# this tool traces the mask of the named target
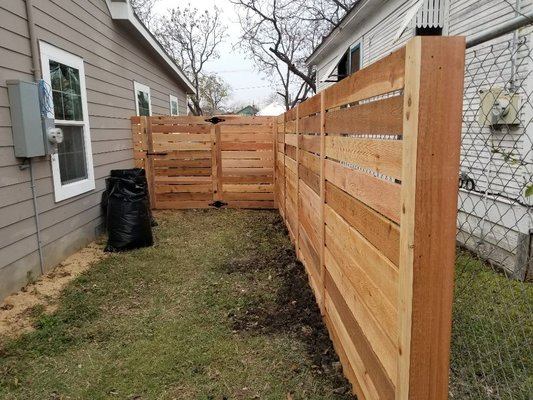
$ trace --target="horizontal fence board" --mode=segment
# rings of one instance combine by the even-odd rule
[[[219,117],[226,120],[217,124],[218,126],[223,127],[234,125],[253,126],[262,126],[266,125],[271,126],[272,122],[272,117],[256,116],[248,116],[228,115],[224,115]]]
[[[158,193],[156,189],[156,193],[155,197],[156,203],[159,203],[167,201],[197,201],[212,200],[212,193],[210,192],[201,193],[193,192],[188,193],[186,192],[178,192]]]
[[[296,174],[298,169],[298,165],[296,161],[288,157],[285,157],[285,167],[290,171],[295,174]]]
[[[249,200],[274,200],[274,196],[273,192],[265,193],[238,192],[228,192],[224,191],[223,196],[224,200],[228,201],[235,200],[240,200],[244,201]]]
[[[318,251],[320,247],[320,240],[319,240],[321,229],[319,220],[316,217],[316,212],[320,207],[320,196],[314,192],[311,188],[304,183],[300,181],[299,188],[299,208],[302,212],[299,214],[307,221],[309,226],[313,229],[312,239],[316,237],[316,240],[312,240],[314,248]]]
[[[403,130],[403,104],[404,100],[403,96],[396,96],[350,107],[330,111],[325,115],[328,134],[358,134],[391,135],[401,135]]]
[[[357,230],[352,227],[335,212],[330,207],[325,206],[325,221],[327,229],[331,230],[333,237],[337,237],[337,242],[340,246],[351,250],[346,256],[359,266],[378,289],[376,293],[389,302],[393,309],[397,311],[398,287],[398,268],[395,266],[364,238]],[[391,339],[395,340],[398,337],[393,335]]]
[[[222,160],[229,159],[267,159],[274,160],[274,152],[270,150],[264,151],[224,151],[221,156]]]
[[[315,193],[319,194],[320,192],[320,176],[304,166],[305,165],[300,165],[299,168],[299,176],[300,180],[306,183]]]
[[[312,135],[314,136],[308,135],[301,135],[300,137],[300,141],[299,148],[308,152],[316,153],[316,154],[320,153],[320,136]]]
[[[401,185],[372,176],[366,173],[350,169],[330,160],[326,160],[325,165],[325,176],[327,180],[386,217],[399,224],[400,214],[400,195]]]
[[[316,174],[320,174],[320,157],[312,153],[311,153],[304,151],[300,151],[299,156],[299,162],[304,166]]]
[[[320,115],[315,115],[310,117],[304,118],[299,120],[299,133],[305,134],[306,133],[320,133],[320,127],[321,119]]]
[[[272,175],[267,177],[263,176],[253,176],[225,176],[221,177],[222,183],[246,184],[263,183],[272,183],[273,177]]]
[[[154,168],[163,167],[211,167],[212,163],[211,159],[195,159],[185,160],[181,159],[167,160],[154,159]]]
[[[273,159],[225,159],[223,162],[223,166],[227,168],[250,168],[265,167],[272,168],[274,163]]]
[[[163,154],[158,154],[153,157],[154,161],[159,160],[182,160],[205,159],[211,159],[211,150],[196,151],[192,151],[179,149],[179,150],[168,151]]]
[[[189,176],[210,176],[212,170],[209,166],[209,168],[155,168],[154,171],[155,176],[159,177],[160,176],[172,177]]]
[[[391,336],[396,336],[395,342],[398,342],[398,314],[394,307],[385,299],[379,296],[378,286],[369,279],[364,269],[354,262],[351,258],[347,258],[346,249],[346,245],[338,242],[333,231],[326,226],[325,243],[329,253],[343,272],[344,276],[349,279],[353,289],[351,292],[369,311],[375,318],[376,324],[383,333],[392,340]],[[328,269],[328,258],[326,257],[325,264]]]
[[[318,251],[314,248],[308,235],[307,231],[300,225],[299,230],[299,245],[300,243],[299,249],[303,254],[307,262],[308,271],[317,285],[321,285],[320,278],[321,271],[320,266],[320,260]]]
[[[197,209],[214,208],[208,204],[212,202],[212,200],[208,201],[156,201],[155,207],[160,210],[169,209]]]
[[[206,126],[206,120],[205,122],[206,117],[200,116],[154,116],[150,118],[151,124],[153,128],[159,125],[201,125]],[[131,122],[139,120],[133,117]]]
[[[328,110],[332,108],[362,100],[371,98],[403,89],[404,85],[405,67],[405,49],[401,49],[360,71],[344,79],[335,85],[325,90],[325,108]]]
[[[231,201],[228,205],[223,208],[249,209],[274,209],[274,201]]]
[[[302,118],[307,116],[313,114],[319,113],[321,109],[320,98],[320,96],[314,96],[312,97],[307,99],[298,105],[298,107],[299,117]]]
[[[398,140],[385,140],[361,138],[355,138],[340,136],[326,136],[326,157],[356,165],[363,168],[370,169],[380,174],[386,175],[401,180],[402,166],[402,142]]]
[[[272,150],[272,143],[252,142],[223,142],[219,144],[222,151],[232,150],[231,151],[254,150]]]
[[[211,138],[210,133],[182,133],[176,134],[156,133],[152,133],[152,139],[154,144],[160,144],[180,142],[210,142]]]
[[[198,185],[192,184],[190,185],[156,185],[155,188],[156,194],[159,193],[212,193],[212,185]]]
[[[184,142],[182,143],[153,143],[153,151],[156,152],[174,151],[195,150],[211,150],[211,143],[200,143]]]
[[[162,134],[169,134],[178,133],[195,135],[196,134],[209,134],[210,131],[210,127],[205,125],[156,125],[152,124],[152,130],[154,137],[158,136],[162,136]]]
[[[235,184],[224,184],[223,186],[224,192],[233,193],[273,193],[274,189],[273,184],[243,184],[239,185]]]
[[[271,135],[272,129],[271,125],[270,124],[266,125],[220,125],[221,133],[223,138],[229,134],[255,134],[260,135],[267,134]]]
[[[184,184],[188,184],[203,183],[207,182],[212,183],[212,177],[195,176],[193,177],[189,176],[173,177],[159,177],[155,177],[154,180],[157,185],[157,183]]]
[[[357,395],[357,400],[368,400],[368,398],[363,394],[366,393],[366,387],[364,392],[362,387],[351,363],[348,357],[348,353],[343,346],[341,339],[337,331],[337,329],[330,315],[326,312],[323,316],[324,321],[326,325],[336,353],[341,361],[342,369],[343,374],[347,377],[349,381],[353,386],[353,390]],[[331,300],[325,292],[324,306],[328,306],[329,310],[332,310]],[[359,361],[362,366],[362,362],[359,357]],[[323,286],[327,286],[325,282]]]
[[[359,231],[362,235],[380,251],[395,265],[399,266],[399,255],[400,241],[399,226],[378,213],[329,182],[326,182],[326,201],[327,205],[343,218],[353,227]]]
[[[293,134],[286,134],[284,138],[286,144],[289,145],[293,146],[297,146],[298,136]]]
[[[376,321],[375,316],[359,299],[357,295],[348,296],[344,295],[343,297],[349,312],[357,322],[361,331],[365,335],[369,347],[379,361],[380,366],[385,372],[385,381],[389,381],[393,387],[397,375],[398,352],[397,345],[390,339]],[[325,255],[327,270],[326,274],[331,278],[332,282],[342,294],[353,293],[355,289],[353,284],[341,266],[337,263],[330,250],[326,248]]]
[[[297,158],[297,150],[296,146],[289,145],[285,145],[285,147],[284,152],[286,157],[284,158],[290,158],[294,160],[298,159]]]
[[[225,167],[223,164],[222,169],[223,177],[230,176],[245,176],[249,175],[258,176],[256,175],[265,176],[273,176],[273,167],[253,168],[239,168]]]
[[[222,142],[265,142],[272,143],[273,138],[272,133],[253,133],[249,132],[243,133],[226,133],[222,132],[221,137]]]
[[[373,351],[367,339],[357,321],[351,313],[341,293],[330,276],[326,272],[326,309],[335,326],[343,344],[343,348],[347,351],[350,359],[350,363],[354,368],[358,381],[362,388],[364,394],[367,399],[380,399],[395,400],[395,388],[379,360]]]

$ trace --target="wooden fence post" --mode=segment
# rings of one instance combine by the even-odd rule
[[[220,182],[221,177],[219,173],[221,170],[221,164],[220,139],[220,126],[213,124],[210,129],[211,139],[211,147],[212,179],[213,201],[222,201],[222,190]]]
[[[272,128],[273,144],[273,174],[274,172],[273,181],[274,203],[274,209],[279,209],[278,200],[278,194],[279,196],[278,188],[279,182],[277,158],[278,143],[277,140],[278,124],[277,117],[271,117]]]
[[[285,142],[286,130],[286,120],[287,114],[285,111],[283,119],[283,141],[282,139],[283,147],[283,183],[284,187],[283,192],[283,217],[285,221],[286,224],[288,224],[287,217],[286,198],[287,200],[287,187],[286,180],[287,182],[286,164],[285,166],[286,160],[286,146]]]
[[[300,165],[299,160],[300,144],[299,121],[299,106],[297,106],[296,109],[295,132],[296,134],[296,194],[296,205],[295,203],[296,211],[296,232],[293,232],[295,236],[295,240],[296,256],[300,259],[299,240],[300,221],[299,214],[299,204],[300,200],[299,189],[299,167]]]
[[[145,172],[148,183],[149,196],[149,200],[151,209],[156,209],[157,207],[154,178],[155,180],[154,166],[153,159],[153,155],[150,154],[154,152],[152,129],[152,122],[151,117],[142,116],[140,120],[142,132],[144,133],[144,129],[146,129],[147,146],[147,152],[145,162]]]
[[[459,161],[464,71],[464,37],[416,37],[408,43],[406,51],[406,71],[404,97],[403,160],[401,199],[399,287],[399,359],[396,400],[442,400],[448,398],[448,378],[452,309]]]
[[[320,230],[320,254],[319,252],[320,260],[321,282],[321,300],[320,308],[323,315],[325,311],[325,290],[326,292],[325,281],[326,270],[325,263],[325,186],[326,182],[325,175],[326,130],[325,92],[323,90],[320,94],[320,208],[319,212]]]

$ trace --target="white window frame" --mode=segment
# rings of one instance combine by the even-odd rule
[[[134,98],[136,110],[136,115],[138,116],[140,115],[139,111],[138,96],[137,97],[138,92],[142,91],[143,92],[148,93],[149,116],[152,116],[151,95],[150,87],[141,83],[134,81]]]
[[[170,94],[169,97],[169,115],[174,116],[178,116],[179,114],[179,105],[177,96]],[[172,114],[172,103],[175,102],[176,104],[176,114]]]
[[[40,41],[40,47],[41,65],[43,78],[49,88],[51,86],[50,65],[50,61],[54,61],[75,68],[79,71],[80,81],[80,89],[82,104],[83,121],[55,120],[53,109],[49,111],[48,117],[53,118],[57,127],[66,126],[81,126],[83,130],[85,156],[86,162],[87,178],[74,182],[62,184],[60,175],[59,158],[57,152],[51,154],[51,164],[54,189],[55,202],[59,202],[87,192],[95,189],[95,182],[93,160],[87,100],[86,82],[85,79],[84,62],[82,58],[51,45],[45,42]]]

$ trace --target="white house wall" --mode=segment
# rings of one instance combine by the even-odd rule
[[[361,41],[362,45],[362,67],[365,67],[390,53],[395,49],[402,46],[412,35],[409,31],[395,44],[391,43],[393,38],[403,21],[403,15],[411,2],[411,0],[390,0],[362,22],[358,24],[357,29],[347,33],[340,33],[346,37],[341,45],[327,51],[324,61],[320,62],[317,67],[317,77],[318,83],[317,90],[322,91],[336,82],[324,82],[327,78],[325,75],[327,71],[331,69],[333,65],[338,59],[340,54],[345,52],[353,44]]]
[[[479,193],[462,191],[459,200],[458,239],[470,248],[482,240],[487,241],[485,254],[492,254],[492,259],[512,272],[515,267],[514,263],[516,250],[520,235],[528,235],[533,226],[530,208],[506,199],[517,199],[526,205],[530,200],[523,196],[525,182],[531,182],[532,166],[506,160],[502,153],[512,154],[514,158],[521,158],[528,163],[532,163],[533,129],[533,106],[529,103],[521,109],[521,127],[494,131],[478,126],[478,115],[480,102],[479,89],[502,86],[508,87],[512,74],[511,56],[505,62],[505,55],[513,53],[506,48],[510,43],[520,43],[514,59],[516,84],[521,87],[523,98],[531,95],[529,102],[533,102],[533,56],[530,52],[533,35],[531,28],[523,28],[515,35],[511,33],[466,51],[464,123],[461,156],[461,170],[474,180],[478,191],[500,194],[507,198],[483,196]],[[414,33],[414,21],[396,43],[392,42],[412,2],[399,0],[388,2],[386,6],[380,7],[373,15],[356,24],[349,35],[344,31],[345,38],[341,45],[324,49],[317,67],[319,92],[335,82],[323,82],[325,73],[338,61],[338,56],[359,40],[362,44],[362,66],[366,67],[387,55],[406,42]],[[450,0],[444,32],[453,35],[469,36],[483,31],[516,17],[516,0],[508,2],[500,0]],[[521,12],[525,13],[533,9],[533,0],[520,0]]]

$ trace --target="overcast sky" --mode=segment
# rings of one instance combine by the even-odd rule
[[[208,9],[212,10],[215,3],[219,9],[223,9],[223,16],[224,24],[228,26],[227,32],[228,36],[225,42],[219,48],[220,58],[206,64],[206,72],[215,72],[222,76],[232,88],[232,96],[229,102],[231,104],[245,105],[253,103],[260,106],[266,105],[266,98],[274,91],[267,81],[262,79],[260,75],[254,68],[253,62],[246,59],[245,54],[241,53],[237,50],[233,50],[233,46],[239,39],[240,27],[238,23],[234,5],[227,0],[196,0],[191,3],[200,10]],[[168,9],[178,6],[184,7],[190,2],[186,0],[159,0],[155,8],[156,13],[164,15]]]

